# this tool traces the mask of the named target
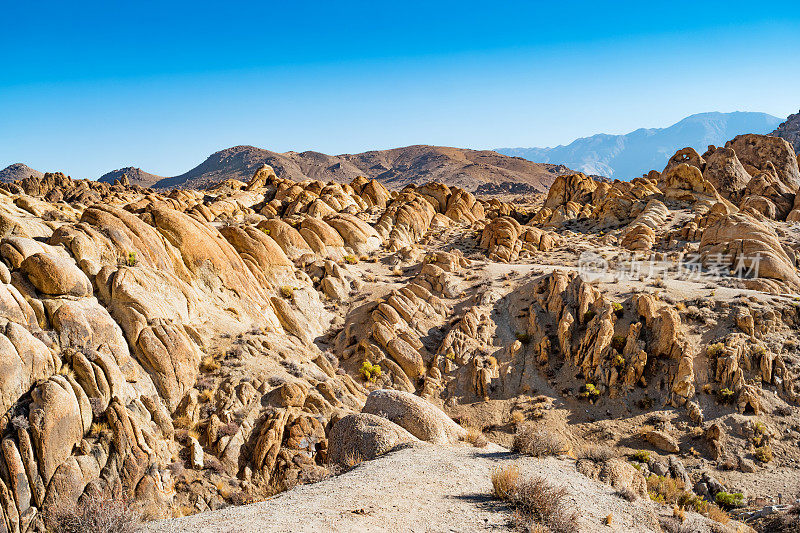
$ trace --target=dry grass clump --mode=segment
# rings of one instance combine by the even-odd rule
[[[576,457],[578,459],[585,459],[597,463],[603,463],[611,459],[618,457],[618,453],[612,447],[604,445],[586,445],[578,450]]]
[[[462,440],[478,448],[483,448],[487,446],[489,441],[483,434],[481,430],[478,428],[471,427],[473,428],[467,428],[466,432]]]
[[[683,494],[685,486],[683,482],[669,477],[652,475],[647,478],[647,488],[651,499],[659,503],[674,504],[678,502],[678,498]]]
[[[90,427],[90,434],[95,435],[100,435],[111,431],[109,426],[107,422],[101,421],[93,422]]]
[[[560,435],[552,431],[544,429],[538,429],[532,424],[523,424],[517,428],[512,445],[512,450],[518,453],[538,457],[557,455],[566,451],[567,447],[566,443]]]
[[[494,470],[491,477],[493,489],[493,494],[497,499],[506,500],[510,499],[512,495],[517,489],[519,481],[519,471],[518,467],[514,465],[501,468],[499,467]]]
[[[208,355],[203,358],[200,365],[200,369],[205,372],[212,372],[218,370],[221,366],[219,362],[212,356]]]
[[[215,391],[211,389],[203,389],[199,395],[199,399],[201,403],[207,403],[213,400],[215,395]]]
[[[138,528],[141,518],[139,514],[132,509],[128,502],[120,499],[111,499],[85,495],[76,506],[63,507],[55,511],[50,518],[51,525],[49,529],[53,533],[134,533]]]
[[[637,500],[639,496],[632,488],[626,485],[618,489],[615,494],[619,497],[629,502],[632,502]]]
[[[726,512],[716,505],[710,505],[705,515],[710,519],[722,524],[726,524],[730,521],[730,517],[727,512]]]
[[[350,470],[363,462],[364,458],[360,454],[356,452],[348,452],[345,456],[342,463],[342,468],[346,471]]]

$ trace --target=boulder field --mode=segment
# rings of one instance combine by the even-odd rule
[[[587,444],[605,444],[628,454],[649,449],[652,461],[640,460],[635,485],[643,495],[649,474],[678,479],[697,496],[711,500],[725,488],[751,500],[800,497],[800,414],[800,276],[800,169],[792,145],[777,137],[745,135],[703,153],[682,149],[659,171],[623,183],[574,174],[559,177],[546,195],[484,199],[469,191],[435,182],[393,190],[363,176],[346,183],[285,179],[264,164],[247,183],[229,179],[207,190],[154,191],[119,180],[114,184],[75,180],[61,174],[34,176],[0,186],[0,532],[45,531],[57,514],[92,498],[125,499],[147,519],[181,516],[262,500],[290,488],[319,481],[397,449],[448,452],[479,434],[508,447],[517,428],[530,423],[560,434],[574,451]],[[588,478],[613,478],[627,463],[595,468],[579,461],[561,466]],[[582,262],[589,252],[604,267],[587,277]]]

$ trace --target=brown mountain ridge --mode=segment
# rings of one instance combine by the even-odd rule
[[[498,190],[514,188],[523,192],[546,191],[558,175],[572,172],[563,165],[534,163],[518,157],[506,156],[493,151],[419,145],[385,150],[375,150],[357,154],[329,155],[312,151],[279,153],[251,146],[237,146],[216,152],[195,168],[178,176],[154,180],[157,176],[129,167],[131,172],[116,171],[102,176],[99,181],[112,183],[125,172],[131,184],[159,188],[207,188],[228,179],[248,180],[263,163],[272,166],[278,176],[298,181],[309,178],[327,181],[346,182],[358,176],[374,178],[390,188],[398,189],[410,183],[419,184],[430,181],[436,181],[474,191],[480,188]]]
[[[14,163],[1,170],[0,171],[0,183],[9,183],[33,176],[37,178],[41,178],[45,175],[42,172],[35,170],[22,163]]]

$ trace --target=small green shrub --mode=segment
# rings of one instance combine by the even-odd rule
[[[587,399],[592,399],[596,398],[600,396],[600,392],[594,384],[588,383],[584,388],[584,390],[580,392],[579,397]]]
[[[626,344],[627,340],[626,336],[618,335],[614,335],[611,341],[611,345],[613,349],[620,353],[622,353]]]
[[[613,363],[615,367],[620,368],[624,367],[626,363],[626,362],[623,356],[618,353],[614,355],[613,359]]]
[[[455,352],[452,349],[445,354],[446,359],[453,361],[455,360],[456,356]]]
[[[587,323],[593,319],[596,315],[596,311],[592,310],[590,310],[585,313],[583,317],[584,323]]]
[[[137,265],[138,261],[137,254],[135,251],[130,251],[132,252],[128,252],[126,259],[126,265],[130,267],[133,267]]]
[[[359,371],[364,380],[370,382],[375,382],[377,378],[381,376],[382,371],[380,366],[376,364],[373,364],[368,361],[364,361]]]
[[[353,265],[358,263],[358,258],[351,254],[347,254],[349,255],[344,256],[344,261],[348,264],[349,264]]]
[[[283,298],[287,298],[287,299],[292,297],[294,292],[294,287],[286,285],[287,286],[281,286],[280,289],[280,293]]]
[[[615,303],[612,303],[612,308],[615,315],[619,318],[621,318],[624,314],[624,308],[622,304],[617,302],[613,302]]]
[[[261,230],[265,235],[269,236],[271,233],[271,231],[269,229],[265,228],[261,228]]]
[[[722,491],[716,494],[715,500],[717,504],[724,508],[729,509],[742,506],[744,498],[742,493],[729,493]]]
[[[773,460],[773,452],[769,444],[765,444],[754,449],[754,455],[756,459],[763,463],[767,463]]]
[[[524,345],[526,345],[530,343],[530,335],[527,333],[521,333],[517,332],[515,336],[517,340],[518,340]]]
[[[718,398],[721,403],[730,403],[734,399],[735,393],[731,389],[725,388],[721,388],[717,393]]]
[[[706,352],[709,357],[716,357],[722,354],[725,348],[722,342],[712,344],[707,347]]]
[[[641,463],[649,463],[650,459],[650,452],[646,450],[637,450],[632,456],[635,460]]]

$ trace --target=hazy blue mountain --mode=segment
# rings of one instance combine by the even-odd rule
[[[639,129],[624,135],[600,134],[578,139],[568,145],[551,148],[502,148],[495,150],[503,154],[521,157],[538,163],[558,163],[587,173],[627,180],[637,177],[653,169],[661,171],[667,160],[679,149],[690,146],[702,154],[710,144],[721,145],[737,135],[747,133],[766,134],[773,131],[783,120],[765,113],[747,112],[734,112],[730,113],[710,112],[692,115],[671,126],[664,128]]]

